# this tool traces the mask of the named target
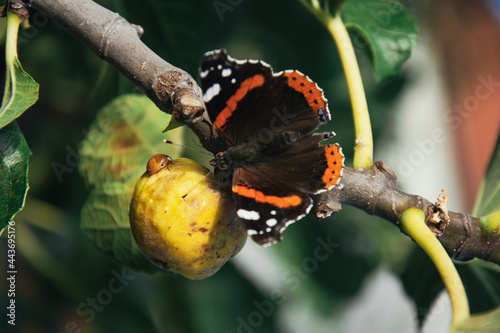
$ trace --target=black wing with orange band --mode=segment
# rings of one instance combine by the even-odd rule
[[[227,55],[226,50],[218,50],[207,53],[203,59],[200,76],[205,101],[210,118],[219,135],[228,147],[233,146],[250,139],[267,142],[271,141],[274,135],[286,131],[291,131],[303,134],[309,134],[330,120],[330,114],[322,90],[312,81],[308,77],[297,71],[286,71],[274,74],[270,66],[261,61],[245,60],[236,60]]]

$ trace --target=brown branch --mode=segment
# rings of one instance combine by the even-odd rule
[[[321,194],[316,197],[313,212],[318,218],[324,218],[340,210],[343,203],[359,208],[369,214],[384,218],[399,227],[399,221],[403,212],[411,207],[416,207],[426,212],[426,219],[428,227],[434,232],[450,256],[455,260],[465,261],[478,258],[500,264],[500,235],[484,231],[481,227],[479,219],[466,214],[451,212],[443,213],[433,204],[426,199],[416,195],[410,195],[397,188],[397,176],[391,169],[387,168],[383,162],[376,162],[373,167],[362,169],[345,168],[342,179],[336,189]],[[439,219],[435,221],[436,212],[438,212]]]
[[[208,150],[214,152],[215,148],[212,144],[216,135],[206,113],[201,91],[195,80],[186,72],[168,63],[157,55],[139,39],[143,32],[142,27],[130,23],[124,18],[90,0],[31,0],[31,6],[53,18],[102,59],[110,63],[137,86],[162,110],[173,115],[179,123],[184,123],[194,131],[198,136],[202,145]]]
[[[205,148],[214,153],[217,139],[204,108],[201,91],[191,76],[182,70],[171,65],[162,59],[139,40],[143,28],[129,23],[122,17],[89,0],[31,0],[32,7],[45,13],[57,21],[85,44],[101,58],[114,66],[135,84],[162,110],[173,114],[178,121],[186,124],[197,134]],[[397,225],[402,213],[410,207],[416,207],[426,212],[428,226],[437,236],[452,258],[464,261],[475,257],[500,264],[500,235],[484,232],[481,227],[478,219],[465,214],[443,211],[427,200],[419,196],[406,194],[397,188],[397,176],[380,161],[372,167],[363,169],[345,168],[343,177],[340,183],[335,189],[316,196],[314,211],[317,217],[324,218],[341,209],[342,204],[347,204],[358,208],[370,214],[379,216]]]

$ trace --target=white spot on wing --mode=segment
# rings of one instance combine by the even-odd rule
[[[272,227],[276,225],[277,224],[277,220],[273,218],[269,219],[266,222],[266,224],[270,227]]]
[[[210,71],[208,69],[206,70],[201,72],[200,75],[200,76],[202,79],[207,77]]]
[[[237,214],[240,218],[247,220],[259,220],[260,218],[260,214],[256,211],[250,211],[242,209],[238,209]]]
[[[222,65],[220,63],[217,67],[218,70],[221,70],[222,69]]]
[[[278,241],[276,240],[272,240],[267,243],[262,244],[263,247],[268,247],[274,244],[278,243]]]
[[[267,234],[268,233],[271,232],[272,229],[269,227],[267,228],[266,229]]]
[[[252,229],[248,229],[247,232],[247,233],[249,236],[256,235],[257,233],[257,231]]]
[[[236,79],[234,78],[232,78],[231,81],[232,84],[236,83]]]
[[[231,75],[232,74],[232,70],[230,68],[227,68],[223,69],[221,74],[223,78],[224,77],[227,77]]]
[[[207,89],[203,97],[204,102],[209,102],[213,97],[218,95],[221,90],[221,88],[220,84],[216,83],[214,85]]]
[[[277,211],[276,213],[276,210],[272,210],[270,213],[272,214],[270,215],[276,215]]]

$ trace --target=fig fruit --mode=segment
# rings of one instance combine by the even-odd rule
[[[154,155],[149,162],[147,170],[137,182],[131,203],[129,215],[132,234],[146,258],[161,268],[179,273],[190,279],[201,279],[211,276],[242,248],[246,240],[246,231],[236,216],[233,201],[230,194],[223,190],[208,169],[196,162],[185,158],[171,160],[168,156]]]

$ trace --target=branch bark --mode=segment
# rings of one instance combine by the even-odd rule
[[[198,135],[202,144],[207,150],[214,152],[218,140],[206,113],[201,91],[193,78],[187,73],[163,60],[139,40],[143,29],[127,21],[122,17],[89,0],[31,0],[32,7],[52,17],[102,59],[110,63],[142,90],[161,110],[171,114],[180,122],[185,124]],[[372,215],[380,216],[399,227],[399,221],[403,212],[410,207],[422,209],[426,214],[427,225],[436,235],[452,258],[463,261],[478,258],[500,264],[500,234],[487,233],[482,229],[478,219],[466,214],[443,211],[429,201],[417,195],[410,195],[397,188],[397,175],[381,162],[377,162],[374,166],[362,169],[345,168],[341,182],[332,190],[316,196],[313,212],[318,218],[324,218],[340,210],[343,204],[354,206]]]
[[[90,0],[31,0],[31,7],[44,13],[59,23],[68,31],[81,41],[98,56],[115,67],[145,93],[161,110],[173,115],[177,121],[185,124],[193,130],[198,136],[202,145],[209,151],[214,152],[213,139],[217,135],[213,129],[206,113],[201,91],[196,82],[189,74],[165,61],[157,55],[140,40],[143,31],[142,27],[130,23],[120,15],[105,8]]]
[[[401,229],[399,223],[402,213],[413,206],[425,212],[427,225],[434,233],[443,245],[450,257],[457,260],[466,261],[477,258],[500,264],[500,235],[484,231],[481,227],[479,219],[468,214],[450,212],[444,213],[428,200],[417,195],[408,194],[397,188],[397,176],[391,169],[387,168],[383,162],[376,162],[373,167],[360,169],[345,168],[342,179],[337,187],[330,191],[324,192],[316,197],[313,212],[318,218],[324,218],[340,210],[343,203],[359,208],[369,214],[381,217],[392,223]],[[433,218],[437,212],[438,219]]]

